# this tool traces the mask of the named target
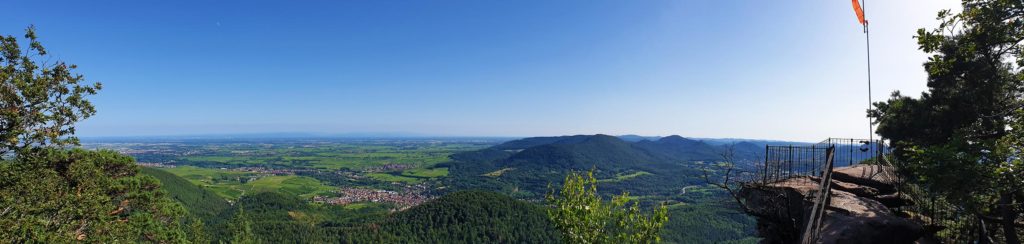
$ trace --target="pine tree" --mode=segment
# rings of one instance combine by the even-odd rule
[[[230,224],[230,227],[232,231],[232,239],[229,243],[236,244],[253,244],[260,243],[259,239],[255,235],[252,229],[252,223],[248,216],[245,213],[244,209],[241,205],[241,203],[239,203],[238,211]]]

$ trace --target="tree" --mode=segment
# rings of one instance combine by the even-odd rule
[[[716,171],[724,171],[722,175],[722,180],[720,181],[712,180],[710,175],[711,171],[706,167],[702,170],[705,183],[716,187],[726,191],[735,202],[740,209],[746,213],[753,214],[754,212],[750,211],[744,203],[737,190],[741,181],[737,179],[742,174],[736,169],[735,160],[735,144],[727,144],[719,154],[722,160],[721,162],[714,165],[717,168]]]
[[[86,84],[83,75],[73,73],[77,66],[60,61],[51,64],[46,62],[52,57],[37,39],[34,26],[26,29],[27,48],[22,52],[17,39],[12,36],[0,37],[0,157],[35,147],[52,146],[77,145],[78,140],[74,135],[75,131],[74,124],[95,114],[96,110],[85,96],[94,95],[101,87],[100,83]]]
[[[243,207],[239,203],[238,211],[230,224],[230,228],[232,232],[232,239],[229,243],[236,244],[249,244],[260,243],[259,239],[256,237],[254,232],[252,228],[252,222],[249,218],[245,213]]]
[[[1011,0],[963,0],[963,12],[956,15],[945,9],[938,14],[939,27],[932,30],[919,29],[915,37],[921,50],[932,55],[924,65],[928,75],[927,90],[917,98],[907,97],[895,91],[888,101],[876,103],[868,113],[878,124],[877,133],[892,141],[896,154],[911,182],[918,184],[926,191],[940,196],[958,205],[960,213],[975,215],[985,224],[998,224],[1002,226],[1002,236],[1005,243],[1020,243],[1015,224],[1021,212],[1015,206],[1022,202],[1020,184],[1010,184],[1024,179],[1006,172],[1019,172],[1024,169],[1011,162],[1020,155],[1020,150],[1009,150],[1022,134],[1010,131],[1024,129],[1014,112],[1021,108],[1023,51],[1021,44],[1024,39],[1024,2]],[[996,232],[983,233],[978,239],[986,239],[996,236]]]
[[[21,155],[9,162],[0,162],[0,227],[0,240],[21,243],[31,242],[58,243],[81,241],[96,243],[125,242],[187,242],[180,217],[186,214],[185,210],[167,197],[157,180],[151,177],[138,174],[138,167],[130,157],[111,151],[96,151],[52,149],[38,150],[32,157]]]
[[[191,242],[196,243],[211,243],[210,237],[204,224],[202,220],[195,217],[193,217],[188,220],[187,226],[185,227],[187,235],[189,235]]]
[[[79,242],[102,243],[141,242],[176,243],[188,242],[182,216],[186,214],[185,210],[166,195],[155,178],[139,174],[139,168],[131,157],[111,151],[88,151],[80,149],[67,149],[62,146],[76,145],[74,124],[94,114],[95,109],[84,96],[95,94],[100,88],[100,84],[83,85],[83,75],[73,74],[74,66],[59,61],[53,64],[36,61],[49,59],[46,51],[38,41],[33,27],[28,27],[25,36],[30,44],[23,54],[16,39],[10,36],[0,37],[0,227],[0,240],[16,243],[58,243]]]
[[[584,176],[575,172],[568,175],[560,191],[556,194],[554,189],[549,186],[551,192],[547,194],[546,199],[549,205],[548,216],[560,231],[565,242],[570,243],[651,243],[660,241],[659,231],[668,219],[667,208],[663,205],[658,206],[650,216],[642,215],[639,203],[635,201],[627,207],[630,200],[628,193],[613,197],[610,202],[604,202],[598,193],[596,185],[597,181],[593,176],[593,169]]]

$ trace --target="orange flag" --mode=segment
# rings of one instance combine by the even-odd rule
[[[867,23],[865,19],[863,10],[858,0],[852,0],[853,9],[854,9],[856,15],[857,15],[859,23],[863,25],[867,25],[865,24]]]

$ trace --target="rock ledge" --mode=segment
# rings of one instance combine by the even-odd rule
[[[831,198],[823,219],[821,237],[816,243],[913,243],[922,237],[925,232],[921,224],[899,216],[891,209],[914,204],[910,200],[897,194],[894,177],[887,172],[893,172],[883,166],[869,165],[857,165],[835,169],[833,174]],[[764,238],[762,243],[800,243],[800,238],[820,187],[820,177],[798,176],[767,184],[746,184],[739,193],[739,197],[744,200],[746,211],[758,219],[758,233]]]

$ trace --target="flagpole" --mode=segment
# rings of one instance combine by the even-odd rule
[[[868,109],[870,110],[873,105],[872,95],[871,80],[871,74],[870,51],[870,44],[869,23],[866,17],[866,0],[863,0],[861,9],[865,19],[864,23],[863,28],[865,35],[867,55],[867,67],[868,89],[868,99],[869,103]],[[874,131],[873,130],[873,119],[868,115],[869,123],[869,143],[874,143],[873,140]]]

